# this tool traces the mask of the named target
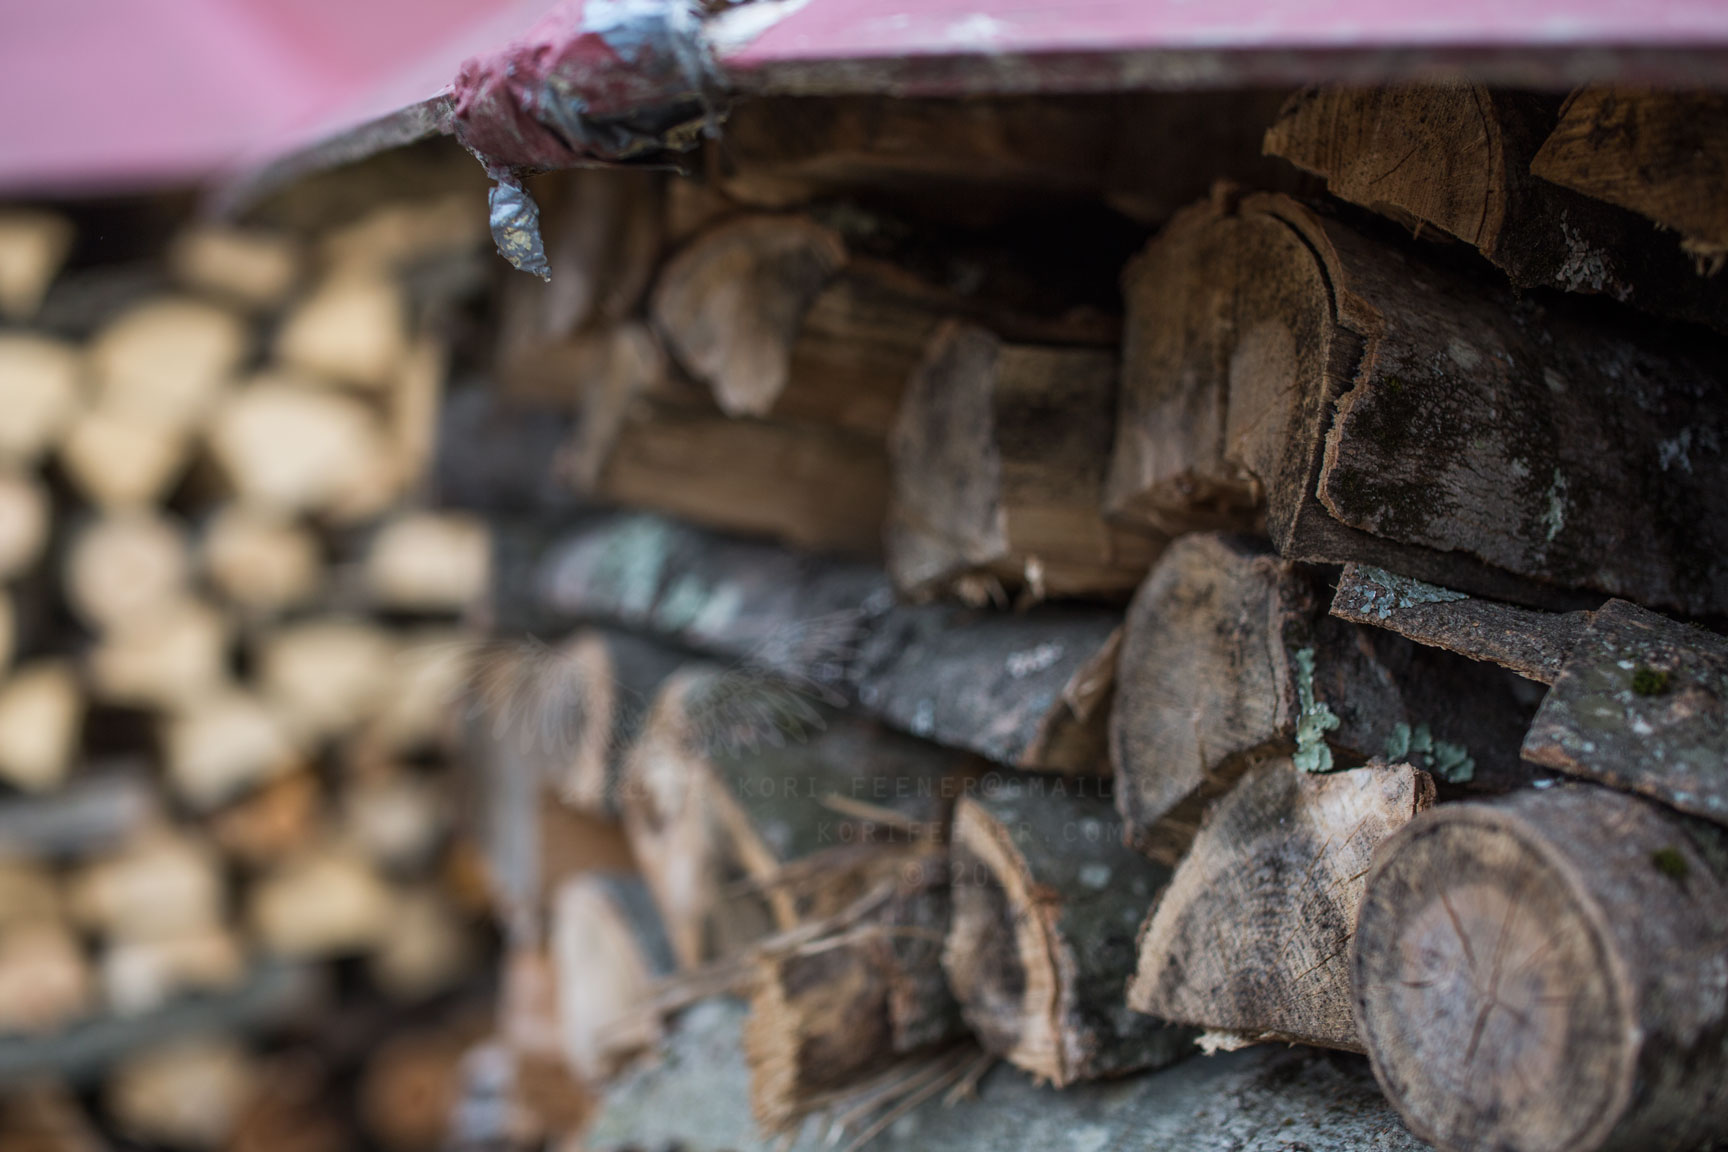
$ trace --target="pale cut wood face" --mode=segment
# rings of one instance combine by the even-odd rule
[[[1591,910],[1580,903],[1571,879],[1505,828],[1457,823],[1437,826],[1405,841],[1382,864],[1363,907],[1356,943],[1359,1022],[1378,1074],[1416,1132],[1449,1148],[1505,1148],[1511,1152],[1557,1152],[1594,1144],[1623,1108],[1635,1058],[1614,965]]]

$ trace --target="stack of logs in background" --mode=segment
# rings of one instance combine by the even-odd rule
[[[320,230],[334,191],[299,203],[299,223],[244,229],[195,223],[184,195],[0,211],[0,571],[4,577],[0,726],[0,1148],[45,1151],[121,1147],[278,1152],[437,1148],[465,1049],[489,1028],[487,901],[476,855],[455,838],[455,700],[474,648],[466,638],[489,577],[487,527],[475,516],[436,512],[428,479],[454,312],[489,270],[478,181],[461,192],[399,204],[379,199]]]
[[[364,295],[339,244],[408,245],[412,227],[329,233],[265,325],[182,410],[194,462],[140,505],[196,520],[179,590],[228,626],[218,691],[161,699],[186,673],[135,676],[127,709],[156,718],[149,786],[179,838],[221,865],[247,956],[334,954],[346,1001],[415,997],[386,975],[408,889],[460,906],[473,887],[453,846],[435,864],[379,855],[351,813],[369,789],[421,781],[477,835],[501,952],[493,1016],[465,1026],[451,997],[431,1002],[443,1044],[347,1036],[345,1052],[411,1049],[455,1147],[651,1150],[1110,1148],[1684,1149],[1728,1136],[1728,833],[1728,641],[1724,444],[1728,444],[1727,107],[1719,97],[1588,89],[1566,96],[1438,87],[963,101],[819,99],[742,102],[684,175],[595,170],[538,176],[551,282],[400,255],[394,306]],[[127,617],[153,567],[79,562],[78,531],[126,512],[78,480],[68,416],[17,467],[47,484],[66,545],[31,563],[68,633],[22,641],[14,684],[42,653],[69,653],[63,697],[97,700]],[[93,973],[85,1016],[121,1016],[103,965],[124,931],[92,916],[80,861],[26,862],[43,911],[30,930]],[[288,596],[272,559],[265,607],[230,591],[207,541],[239,516],[313,528],[320,591]],[[173,736],[207,700],[250,700],[303,767],[190,770]],[[412,722],[350,678],[380,651],[403,652],[486,584],[489,604],[441,642],[464,657]],[[310,780],[301,840],[259,863],[221,834],[230,813],[279,810],[290,780]],[[84,1106],[142,1140],[190,1143],[129,1113],[123,1073]],[[253,1051],[328,1075],[324,1050],[263,1029]],[[426,231],[465,255],[482,212],[474,199]],[[459,729],[467,788],[442,787],[436,729]],[[312,874],[316,893],[278,901],[316,926],[285,931],[265,894]],[[107,323],[64,351],[101,382]],[[8,777],[47,800],[62,774],[29,758]],[[85,382],[76,411],[104,414],[108,387]],[[279,1073],[276,1107],[320,1098]],[[90,719],[65,787],[90,776]],[[435,393],[434,340],[460,386]]]

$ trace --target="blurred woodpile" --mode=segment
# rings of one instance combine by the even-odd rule
[[[438,510],[430,473],[453,336],[486,268],[482,192],[380,200],[325,224],[246,227],[192,222],[173,197],[0,210],[0,634],[0,1132],[4,1148],[148,1147],[235,1152],[336,1152],[363,1147],[430,1150],[443,1140],[461,1051],[486,1028],[489,941],[482,869],[456,830],[456,715],[490,567],[487,527],[474,516]]]

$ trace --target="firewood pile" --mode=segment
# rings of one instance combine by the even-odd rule
[[[487,904],[478,856],[455,837],[453,714],[490,568],[487,528],[476,516],[438,511],[428,476],[462,282],[485,283],[484,195],[477,186],[446,196],[383,203],[327,227],[243,228],[187,222],[186,202],[171,196],[0,210],[0,632],[0,1147],[49,1151],[114,1147],[281,1152],[436,1148],[466,1046],[486,1031]]]
[[[1456,87],[1038,100],[770,99],[739,105],[692,175],[583,171],[534,177],[553,276],[501,281],[491,390],[450,409],[440,475],[494,529],[494,644],[476,674],[470,738],[487,786],[480,809],[507,942],[499,1042],[472,1071],[457,1125],[464,1140],[500,1139],[500,1099],[547,1112],[585,1085],[599,1109],[569,1148],[1217,1148],[1680,1149],[1727,1137],[1728,643],[1713,629],[1728,616],[1728,322],[1724,199],[1728,106],[1721,98],[1587,89],[1566,98]],[[630,854],[597,867],[603,828],[622,832]]]

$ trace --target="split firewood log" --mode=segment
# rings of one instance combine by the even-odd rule
[[[1701,1146],[1728,1131],[1728,1106],[1719,1091],[1726,1059],[1724,1003],[1709,990],[1728,942],[1728,846],[1717,829],[1642,800],[1586,784],[1517,793],[1500,801],[1442,805],[1415,820],[1377,851],[1359,916],[1351,960],[1360,1030],[1381,1084],[1414,1133],[1443,1147],[1598,1150]]]
[[[1565,608],[1602,593],[1696,613],[1719,612],[1728,592],[1713,558],[1721,549],[1709,499],[1728,463],[1702,445],[1727,434],[1712,399],[1728,370],[1718,350],[1680,333],[1659,337],[1624,320],[1559,299],[1513,298],[1505,286],[1423,261],[1402,247],[1377,242],[1280,197],[1197,205],[1173,222],[1130,268],[1121,419],[1105,498],[1111,515],[1174,526],[1254,522],[1263,505],[1265,526],[1281,554],[1296,561],[1368,563],[1451,588],[1515,602]]]
[[[196,599],[167,603],[140,617],[128,618],[105,631],[88,656],[87,671],[93,694],[101,700],[119,704],[164,709],[196,705],[219,691],[228,681],[231,620],[215,606]]]
[[[240,941],[230,930],[217,924],[190,933],[143,940],[118,940],[104,948],[98,960],[99,976],[108,1010],[124,1015],[137,1015],[159,1008],[176,996],[190,992],[219,992],[237,988],[245,974],[245,959]]]
[[[96,984],[80,941],[65,925],[52,921],[17,924],[0,932],[0,1035],[52,1033],[97,1009]]]
[[[202,933],[222,926],[225,914],[225,884],[219,859],[209,843],[190,834],[161,828],[150,830],[126,846],[80,867],[70,878],[67,893],[68,911],[79,925],[112,940],[158,940]]]
[[[1422,231],[1434,230],[1472,245],[1519,286],[1598,294],[1659,314],[1724,328],[1728,289],[1693,275],[1677,245],[1635,214],[1641,207],[1613,194],[1594,199],[1588,178],[1579,179],[1557,155],[1567,142],[1604,173],[1614,161],[1653,172],[1661,163],[1660,144],[1635,161],[1588,109],[1601,90],[1587,89],[1564,104],[1558,94],[1454,83],[1310,89],[1292,98],[1266,135],[1266,150],[1324,178],[1331,193]],[[1723,123],[1720,103],[1689,104],[1684,141],[1710,140],[1698,121],[1712,113]],[[1679,172],[1697,163],[1697,144],[1678,143],[1666,172]],[[1635,93],[1616,100],[1614,123],[1628,136],[1625,110],[1639,105]],[[1665,120],[1658,111],[1640,139],[1660,140]],[[1698,169],[1701,188],[1710,180]]]
[[[365,561],[365,580],[372,605],[381,609],[426,612],[454,612],[477,603],[488,589],[490,545],[485,523],[463,513],[408,512],[386,521],[372,540]]]
[[[51,510],[49,496],[43,485],[33,476],[0,472],[0,579],[14,579],[36,565],[46,549],[51,529]]]
[[[392,914],[398,895],[364,856],[340,845],[318,845],[283,862],[253,885],[248,897],[247,920],[263,948],[286,957],[318,957],[371,952],[387,944],[392,930]]]
[[[71,248],[75,233],[70,221],[55,213],[39,210],[8,208],[0,216],[0,314],[11,320],[27,320],[35,314],[46,292]]]
[[[397,280],[382,271],[347,264],[329,275],[290,311],[276,337],[274,353],[282,363],[306,375],[308,381],[328,380],[371,389],[384,389],[408,351],[406,303]]]
[[[79,350],[62,341],[24,332],[0,333],[0,404],[4,404],[9,417],[0,428],[0,460],[15,466],[32,466],[55,445],[79,409],[85,382],[86,360]]]
[[[163,502],[172,486],[178,481],[190,455],[191,445],[183,429],[151,419],[103,408],[91,408],[80,413],[68,427],[58,457],[73,486],[88,502],[105,511],[146,509]]]
[[[252,692],[236,687],[221,687],[185,701],[161,720],[161,739],[169,784],[182,800],[195,809],[206,812],[234,800],[262,784],[284,777],[304,763],[304,756],[295,742],[295,734],[272,704]]]
[[[639,875],[589,871],[564,880],[552,895],[548,941],[554,970],[560,1047],[572,1071],[591,1084],[606,1081],[634,1056],[653,1047],[660,1038],[660,1016],[650,1006],[658,982],[672,976],[677,964],[652,896]]]
[[[396,638],[377,625],[357,618],[323,617],[283,625],[259,640],[257,653],[258,681],[261,692],[295,741],[309,744],[345,734],[365,721],[386,694],[396,671]]]
[[[85,701],[76,674],[66,661],[44,657],[14,669],[0,685],[0,778],[17,788],[38,793],[55,789],[66,779],[78,751]]]
[[[309,530],[283,514],[242,504],[227,504],[218,509],[205,527],[200,550],[201,568],[221,594],[244,611],[266,614],[305,604],[315,597],[325,577],[319,542]]]
[[[75,532],[65,562],[62,578],[68,603],[86,623],[97,629],[116,627],[141,618],[169,604],[183,602],[189,592],[190,572],[189,546],[184,526],[177,520],[155,512],[138,511],[105,516],[83,526]]]
[[[96,334],[90,348],[90,363],[99,407],[117,416],[188,430],[203,420],[250,350],[251,336],[243,319],[224,308],[191,299],[170,297],[146,301],[127,310]]]
[[[217,225],[202,225],[188,229],[176,237],[169,250],[169,262],[175,278],[188,288],[232,301],[252,311],[271,311],[285,302],[300,277],[304,254],[287,234]]]
[[[120,1130],[133,1138],[198,1152],[215,1152],[225,1146],[245,1105],[255,1091],[258,1063],[238,1040],[212,1037],[176,1040],[129,1057],[118,1066],[105,1086],[105,1103]]]
[[[1190,1048],[1192,1033],[1129,1010],[1123,994],[1135,965],[1135,934],[1159,890],[1169,881],[1169,871],[1126,848],[1106,788],[1090,782],[1037,777],[1013,781],[995,794],[967,796],[957,811],[953,854],[954,914],[942,961],[966,1019],[987,1050],[1057,1086],[1173,1063]]]

